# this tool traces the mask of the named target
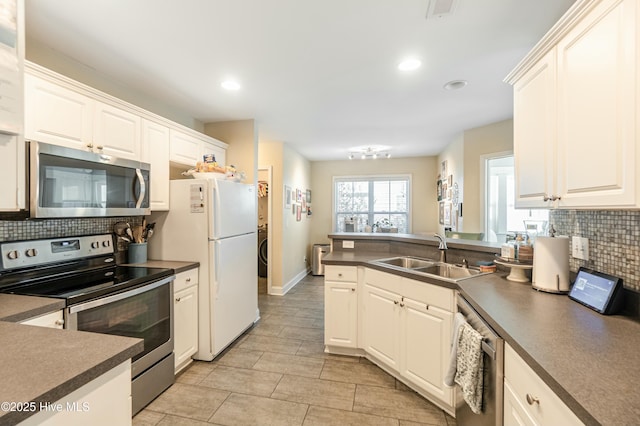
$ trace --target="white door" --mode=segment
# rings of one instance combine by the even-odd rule
[[[257,300],[257,236],[256,232],[239,236],[210,242],[210,281],[211,285],[210,292],[211,347],[214,357],[252,324],[257,318],[258,307]]]
[[[143,120],[143,144],[142,149],[143,161],[151,164],[150,186],[151,186],[150,198],[151,210],[156,211],[169,210],[169,187],[170,177],[169,154],[169,128],[163,125],[147,120]]]
[[[235,182],[228,180],[213,179],[210,188],[210,192],[213,203],[212,213],[210,217],[210,234],[209,238],[216,240],[232,236],[255,232],[257,224],[256,209],[257,198],[254,186]],[[253,262],[256,263],[256,256],[254,256]]]
[[[174,297],[174,348],[175,356],[174,367],[177,369],[190,359],[193,354],[197,351],[198,345],[198,286],[194,285],[187,288],[175,292]]]

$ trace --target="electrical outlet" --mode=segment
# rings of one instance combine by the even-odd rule
[[[303,259],[303,261],[306,265],[307,260],[307,256],[304,256]]]
[[[589,256],[589,242],[588,238],[574,236],[572,239],[572,256],[577,259],[588,260]]]
[[[354,247],[354,241],[351,241],[343,240],[342,245],[343,248],[349,248],[353,249]]]

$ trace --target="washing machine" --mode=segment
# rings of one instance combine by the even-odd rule
[[[261,277],[267,277],[268,251],[268,230],[260,228],[258,230],[258,275]]]

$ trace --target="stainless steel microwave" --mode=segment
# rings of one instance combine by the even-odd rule
[[[113,216],[134,216],[150,214],[149,191],[150,165],[142,162],[114,157],[106,154],[80,150],[28,140],[30,207],[30,216],[34,218],[98,217]]]

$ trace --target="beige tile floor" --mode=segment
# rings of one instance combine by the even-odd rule
[[[322,277],[307,276],[284,297],[259,294],[261,320],[213,362],[195,362],[176,378],[176,383],[132,419],[135,426],[152,425],[379,425],[435,425],[446,426],[455,425],[455,420],[365,359],[328,355],[323,352],[323,330],[324,318]]]

